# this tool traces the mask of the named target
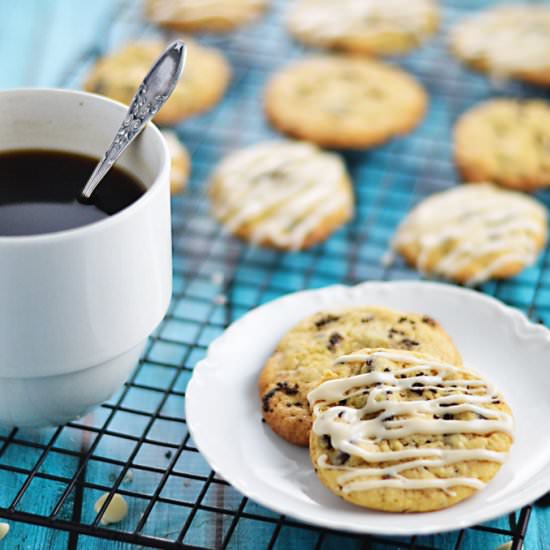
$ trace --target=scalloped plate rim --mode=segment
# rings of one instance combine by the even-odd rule
[[[189,432],[197,448],[214,471],[245,496],[268,509],[311,525],[359,534],[392,535],[396,536],[423,535],[447,532],[486,522],[505,515],[531,503],[550,490],[550,455],[544,466],[529,479],[530,483],[525,484],[520,496],[515,498],[513,493],[502,500],[499,507],[493,506],[469,519],[460,521],[446,528],[440,528],[429,525],[420,525],[413,530],[399,527],[399,519],[403,514],[395,513],[396,521],[395,528],[390,531],[366,525],[357,525],[335,521],[317,519],[314,514],[296,510],[291,510],[269,500],[269,496],[254,491],[245,480],[226,474],[223,459],[219,461],[209,452],[208,445],[194,427],[193,415],[195,387],[200,383],[204,372],[216,368],[216,355],[223,346],[226,340],[230,340],[233,334],[247,324],[262,311],[276,307],[283,308],[305,295],[313,296],[334,293],[359,294],[363,288],[400,289],[418,289],[443,291],[458,295],[467,294],[495,309],[504,317],[509,318],[514,325],[514,331],[518,338],[534,338],[550,347],[550,330],[542,325],[532,323],[523,312],[505,304],[493,297],[475,290],[446,283],[427,281],[368,281],[353,285],[336,284],[314,289],[307,289],[287,294],[252,309],[228,326],[223,333],[212,341],[208,348],[206,356],[196,363],[186,391],[186,420]],[[436,514],[454,509],[450,507],[441,511],[421,514]],[[544,476],[545,483],[540,483],[538,476]],[[369,513],[369,509],[365,509],[365,514]]]

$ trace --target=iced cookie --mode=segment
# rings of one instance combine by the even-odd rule
[[[454,154],[456,163],[465,181],[490,181],[504,186],[527,191],[550,186],[550,106],[543,100],[520,101],[513,99],[496,99],[482,103],[464,114],[458,121],[454,130]]]
[[[298,0],[291,4],[287,20],[289,31],[295,38],[307,45],[342,50],[353,53],[376,55],[387,55],[404,53],[416,47],[438,29],[438,11],[436,2],[429,0]]]
[[[283,337],[262,370],[259,381],[259,391],[264,419],[278,435],[295,444],[304,446],[308,444],[312,420],[306,394],[318,385],[326,370],[334,370],[343,376],[347,374],[346,365],[333,366],[334,360],[341,355],[366,347],[381,347],[429,353],[440,360],[461,365],[461,358],[451,339],[439,324],[429,316],[411,313],[406,313],[378,307],[358,307],[340,311],[320,312],[303,320]]]
[[[531,4],[518,4],[516,5],[501,5],[481,12],[461,22],[451,31],[451,49],[458,58],[473,68],[486,72],[496,77],[511,77],[542,85],[550,85],[550,6]]]
[[[228,231],[255,244],[287,250],[294,250],[307,248],[327,238],[332,232],[350,219],[353,213],[354,200],[350,180],[343,162],[338,155],[324,152],[309,143],[274,141],[254,145],[231,154],[221,162],[214,173],[209,191],[212,212]]]
[[[469,285],[475,285],[492,278],[512,277],[526,267],[534,263],[540,250],[545,244],[547,232],[547,213],[545,207],[534,199],[517,192],[505,190],[488,183],[459,186],[430,196],[413,209],[399,226],[392,246],[405,257],[407,262],[423,273],[439,276]]]
[[[220,32],[232,30],[236,27],[254,20],[263,14],[268,5],[268,0],[146,0],[145,6],[146,16],[150,21],[164,27],[179,31],[193,32],[198,31]]]
[[[228,64],[220,52],[214,49],[202,46],[192,40],[186,39],[187,59],[183,74],[167,103],[161,109],[153,119],[160,125],[174,125],[182,120],[210,109],[221,99],[228,84],[231,72]],[[84,90],[104,95],[124,103],[129,104],[138,86],[154,61],[161,53],[165,46],[160,42],[131,42],[121,49],[100,59],[91,70],[84,83]]]
[[[320,146],[338,148],[368,148],[410,131],[420,122],[426,109],[427,97],[423,88],[407,73],[397,68],[372,60],[332,56],[312,58],[296,62],[276,73],[267,86],[265,97],[265,110],[267,118],[279,130],[292,136],[316,143]]]
[[[317,474],[326,487],[349,502],[365,507],[390,512],[426,512],[448,507],[470,496],[484,487],[499,470],[513,441],[514,422],[509,408],[492,384],[473,372],[435,359],[428,355],[413,352],[378,349],[364,349],[336,359],[336,365],[347,365],[352,375],[345,378],[329,378],[308,394],[308,400],[313,409],[314,422],[311,432],[310,455]]]
[[[190,159],[186,148],[179,140],[175,132],[168,130],[162,130],[162,133],[167,143],[171,158],[170,189],[172,195],[182,192],[185,188],[189,177],[190,169]]]

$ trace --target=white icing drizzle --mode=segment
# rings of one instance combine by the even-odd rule
[[[420,36],[430,15],[434,10],[433,0],[306,0],[301,2],[290,11],[289,18],[289,24],[296,32],[313,34],[321,38],[332,39],[344,36],[352,38],[362,37],[377,34],[383,32],[405,32]]]
[[[148,11],[150,19],[157,22],[163,22],[171,20],[186,21],[188,22],[199,21],[205,18],[211,17],[231,19],[235,17],[239,18],[243,17],[247,19],[251,9],[263,8],[267,4],[267,0],[149,0]]]
[[[254,222],[255,226],[251,238],[255,243],[267,238],[281,246],[298,249],[313,229],[332,213],[345,208],[350,215],[353,207],[351,195],[342,189],[342,181],[346,174],[344,164],[338,156],[323,152],[310,144],[295,142],[267,142],[250,147],[232,154],[221,163],[214,175],[215,193],[224,199],[212,201],[215,215],[222,220],[227,231],[234,232],[243,225]]]
[[[416,262],[417,268],[424,273],[429,271],[441,276],[452,278],[473,262],[491,257],[491,261],[467,281],[467,285],[478,284],[491,278],[501,266],[514,262],[527,266],[535,261],[538,253],[537,240],[544,235],[546,212],[542,205],[519,193],[501,190],[490,184],[473,184],[462,186],[431,196],[416,207],[401,224],[392,242],[392,249],[400,249],[414,244],[420,247]],[[452,244],[436,263],[432,265],[434,253],[452,242]]]
[[[539,69],[550,66],[550,7],[546,6],[522,4],[514,6],[501,6],[484,12],[460,24],[453,32],[453,43],[458,51],[468,59],[487,58],[493,76],[501,76],[517,70]]]
[[[427,447],[407,448],[396,451],[380,451],[376,444],[383,440],[402,439],[412,435],[487,434],[501,432],[512,436],[514,424],[511,414],[486,406],[498,398],[493,386],[466,369],[404,352],[384,351],[374,351],[366,353],[356,353],[337,358],[337,363],[367,362],[382,359],[393,362],[393,367],[389,372],[377,370],[345,378],[328,380],[310,392],[308,398],[314,417],[313,432],[319,436],[328,435],[334,449],[365,460],[365,466],[354,467],[330,464],[325,453],[318,458],[318,467],[344,472],[336,479],[344,493],[362,490],[394,487],[405,489],[439,488],[446,491],[460,485],[480,489],[485,484],[477,478],[460,476],[441,478],[407,478],[402,472],[416,468],[438,468],[465,461],[486,461],[502,463],[507,454],[482,448],[458,448],[454,449]],[[408,401],[393,400],[392,396],[397,393],[420,388],[424,391],[432,389],[444,394],[432,399],[421,398]],[[368,393],[364,404],[360,409],[335,403],[363,394]],[[478,418],[471,420],[444,419],[444,415],[453,415],[465,412],[475,413]],[[378,466],[370,464],[383,462],[391,465]],[[477,377],[473,379],[464,378],[465,373]],[[374,414],[373,418],[363,419]]]

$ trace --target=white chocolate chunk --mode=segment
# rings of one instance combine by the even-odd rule
[[[125,499],[120,494],[114,494],[113,498],[101,516],[100,521],[102,525],[107,525],[120,522],[127,516],[128,510],[128,505]],[[97,500],[94,506],[95,513],[98,513],[102,507],[109,495],[109,493],[105,493]]]

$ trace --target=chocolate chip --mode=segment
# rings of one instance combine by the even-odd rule
[[[390,372],[390,370],[387,366],[385,369],[384,367],[384,372]]]
[[[436,327],[437,325],[436,321],[432,318],[426,315],[422,317],[422,322],[429,325],[429,326]]]
[[[385,480],[391,479],[392,477],[392,476],[388,474],[384,474],[383,476],[382,474],[382,479]]]
[[[440,407],[449,407],[458,405],[458,403],[440,403]]]
[[[343,340],[343,339],[342,335],[336,332],[335,332],[330,335],[327,347],[330,351],[334,351],[335,348],[337,344]]]
[[[325,434],[322,437],[322,442],[323,446],[329,449],[332,449],[331,439],[329,435]]]
[[[452,420],[454,417],[455,416],[449,413],[447,413],[443,415],[443,419],[446,420]]]
[[[342,406],[346,404],[346,399],[343,399],[339,401],[338,404]]]
[[[302,407],[302,403],[299,401],[297,401],[293,403],[294,405],[295,406]]]
[[[265,423],[266,422],[265,418],[262,417],[261,421],[263,422],[261,423]]]
[[[491,402],[494,404],[499,404],[502,402],[498,399],[494,400]]]
[[[391,327],[388,332],[388,336],[391,340],[395,335],[398,335],[405,336],[405,332],[400,330],[398,330],[392,327],[392,329]]]
[[[289,396],[298,394],[299,387],[298,384],[291,386],[286,382],[278,382],[275,387],[270,390],[262,397],[263,409],[264,412],[272,412],[269,407],[271,398],[278,392],[281,392]]]
[[[334,459],[335,464],[339,465],[343,465],[344,464],[349,460],[350,456],[348,453],[343,452],[339,452]]]
[[[412,348],[420,345],[420,343],[414,340],[407,338],[405,338],[400,341],[400,345],[406,348],[406,349],[410,349]]]
[[[371,315],[361,318],[361,322],[363,323],[367,323],[372,321],[375,318],[374,315]]]
[[[385,422],[394,420],[395,416],[394,415],[390,415],[388,416],[383,418],[382,421]]]
[[[407,321],[408,321],[407,317],[401,317],[400,319],[399,317],[398,323],[403,323]]]
[[[337,416],[338,418],[342,418],[344,414],[344,411],[340,411]]]
[[[287,382],[280,382],[278,383],[277,384],[277,388],[281,391],[287,395],[295,395],[298,393],[299,387],[297,383],[293,386],[289,386]]]
[[[316,321],[315,324],[316,328],[319,329],[330,323],[337,321],[341,318],[340,317],[329,314],[324,317]]]

